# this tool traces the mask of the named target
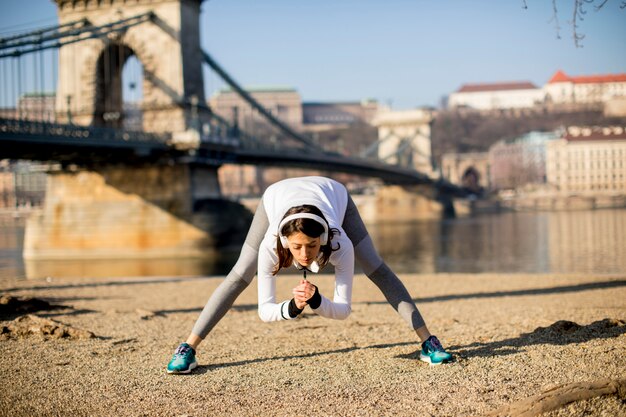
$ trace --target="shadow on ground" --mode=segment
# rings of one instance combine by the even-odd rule
[[[384,349],[394,347],[411,345],[415,345],[416,341],[411,341],[409,342],[401,342],[390,344],[381,344],[359,347],[349,347],[345,348],[322,351],[293,355],[258,358],[246,360],[213,364],[200,366],[193,373],[202,374],[215,369],[249,365],[250,364],[274,361],[281,361],[293,359],[310,358],[334,354],[348,353],[354,351],[370,349]]]
[[[539,327],[532,332],[521,334],[520,336],[499,341],[487,342],[475,342],[468,345],[457,345],[448,347],[448,351],[461,358],[505,356],[525,351],[529,346],[546,344],[557,345],[563,345],[583,343],[596,339],[614,338],[626,333],[626,323],[622,320],[605,318],[583,326],[570,321],[560,320],[547,327]],[[415,359],[419,357],[419,350],[410,354],[398,356],[409,359]]]

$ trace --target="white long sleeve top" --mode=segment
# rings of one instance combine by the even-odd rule
[[[268,216],[269,226],[259,249],[257,268],[259,316],[265,322],[291,319],[288,313],[288,306],[290,299],[276,303],[276,276],[272,275],[272,271],[279,260],[275,250],[279,223],[289,208],[305,204],[313,205],[319,208],[328,222],[330,228],[337,228],[340,233],[335,235],[331,241],[332,248],[340,247],[330,255],[329,262],[335,269],[335,287],[332,300],[321,294],[321,305],[313,311],[321,316],[333,319],[345,319],[350,314],[354,268],[354,250],[351,242],[341,227],[347,206],[348,196],[347,191],[343,185],[329,178],[313,176],[287,179],[271,185],[264,194],[261,202]]]

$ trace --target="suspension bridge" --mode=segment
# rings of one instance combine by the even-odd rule
[[[28,223],[24,256],[52,258],[74,251],[76,256],[92,256],[95,249],[100,256],[115,255],[115,248],[101,249],[103,243],[127,240],[126,245],[140,249],[147,257],[198,251],[218,243],[216,225],[222,224],[224,214],[198,215],[198,209],[204,202],[220,198],[216,168],[224,164],[244,164],[307,168],[379,178],[389,184],[428,185],[444,193],[463,195],[463,190],[410,168],[387,164],[378,160],[350,157],[327,151],[264,108],[207,52],[200,47],[199,18],[201,0],[190,2],[161,2],[142,0],[130,5],[118,0],[96,5],[86,1],[57,0],[59,24],[0,38],[1,99],[0,120],[0,158],[59,162],[64,168],[49,179],[45,209],[41,217]],[[206,70],[216,74],[278,133],[270,138],[252,135],[217,114],[205,104],[203,75]],[[133,57],[142,65],[143,73],[140,127],[129,128],[123,101],[122,71],[126,62]],[[121,195],[139,195],[149,209],[136,229],[122,233],[98,204],[102,202],[119,217],[134,216],[137,203]],[[34,98],[30,107],[11,105],[27,93],[54,91],[53,111],[46,107],[44,94]],[[86,227],[90,234],[69,232],[76,218],[95,218]],[[168,225],[156,232],[147,231],[150,223]],[[63,228],[68,228],[62,238],[56,239]],[[207,238],[206,230],[211,228],[212,237]],[[154,238],[161,233],[168,239]]]

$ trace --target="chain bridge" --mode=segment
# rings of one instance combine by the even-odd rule
[[[308,168],[379,178],[390,184],[427,185],[442,193],[462,195],[462,190],[415,170],[372,159],[350,157],[327,151],[267,110],[236,82],[200,44],[199,23],[201,0],[190,1],[118,0],[95,2],[84,0],[57,0],[59,24],[0,38],[0,65],[3,102],[10,102],[34,92],[54,91],[54,117],[50,117],[43,104],[24,108],[19,104],[12,113],[6,106],[0,111],[0,159],[19,159],[60,162],[62,169],[49,175],[44,210],[27,223],[24,256],[28,258],[155,256],[193,255],[228,242],[244,214],[232,204],[221,201],[216,169],[225,163]],[[203,74],[207,71],[215,73],[277,132],[270,137],[250,134],[217,114],[205,103]],[[141,124],[132,129],[127,128],[123,100],[122,69],[132,56],[143,66],[143,97],[140,104]]]

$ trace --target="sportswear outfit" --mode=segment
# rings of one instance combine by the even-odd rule
[[[271,274],[278,260],[275,250],[280,221],[291,207],[307,204],[315,206],[321,210],[330,228],[338,229],[330,243],[333,248],[340,248],[331,254],[329,261],[335,268],[335,288],[332,300],[321,294],[321,303],[313,311],[321,316],[334,319],[345,319],[350,313],[355,258],[360,265],[364,273],[381,291],[389,303],[414,330],[426,325],[410,295],[403,284],[378,254],[354,203],[343,185],[331,179],[317,176],[284,179],[267,188],[257,209],[237,262],[225,279],[212,294],[192,329],[192,333],[204,339],[213,328],[231,307],[235,300],[250,283],[258,270],[258,291],[259,315],[264,322],[291,319],[287,312],[289,301],[275,302],[275,276]]]

